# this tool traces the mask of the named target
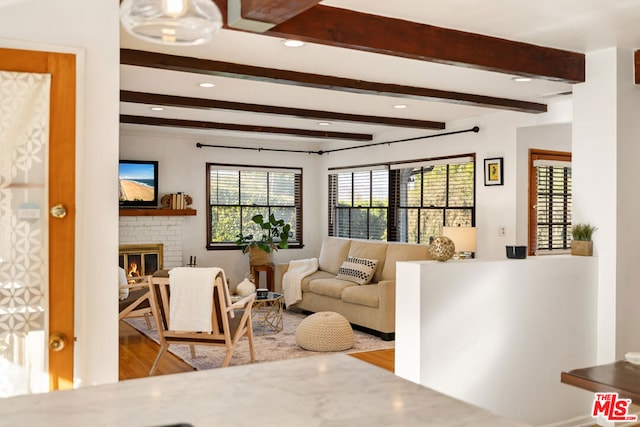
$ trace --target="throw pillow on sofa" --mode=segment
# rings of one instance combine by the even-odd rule
[[[348,257],[342,264],[339,269],[336,278],[339,279],[353,282],[361,285],[365,285],[369,283],[373,277],[379,260],[352,257]]]

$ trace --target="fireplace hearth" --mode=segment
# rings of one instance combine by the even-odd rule
[[[158,270],[163,269],[163,244],[128,244],[119,246],[119,264],[125,271],[128,277],[132,277],[150,275]]]

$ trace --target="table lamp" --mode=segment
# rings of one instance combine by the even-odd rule
[[[476,252],[476,227],[466,227],[458,226],[454,227],[444,226],[442,231],[442,235],[450,238],[454,242],[458,260],[463,258],[461,255],[462,252]]]

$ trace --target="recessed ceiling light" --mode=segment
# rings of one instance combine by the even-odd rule
[[[406,104],[397,104],[392,106],[394,107],[392,108],[399,109],[404,109],[408,107]]]
[[[204,88],[211,88],[215,87],[215,84],[210,82],[201,82],[203,83],[199,83],[198,86]]]
[[[301,47],[305,45],[305,43],[299,40],[284,40],[283,43],[285,46],[290,47]]]
[[[153,111],[164,111],[164,108],[162,107],[151,107],[149,108]]]
[[[531,78],[522,76],[515,76],[517,77],[513,77],[512,80],[518,82],[528,82],[532,80]]]
[[[323,122],[318,122],[317,125],[320,126],[330,126],[331,124],[330,122],[322,121]]]

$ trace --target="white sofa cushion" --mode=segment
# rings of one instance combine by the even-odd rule
[[[358,285],[353,282],[341,280],[335,278],[322,278],[313,280],[309,282],[310,292],[317,294],[339,299],[341,298],[342,292],[345,288],[352,286],[357,287]]]
[[[381,280],[381,274],[385,261],[387,248],[388,244],[385,242],[377,242],[356,240],[352,240],[348,255],[350,257],[373,259],[378,260],[377,267],[372,282],[377,282]]]
[[[318,260],[319,262],[319,270],[325,271],[333,274],[337,274],[338,270],[348,255],[351,242],[351,240],[331,237],[325,237],[320,252]]]

